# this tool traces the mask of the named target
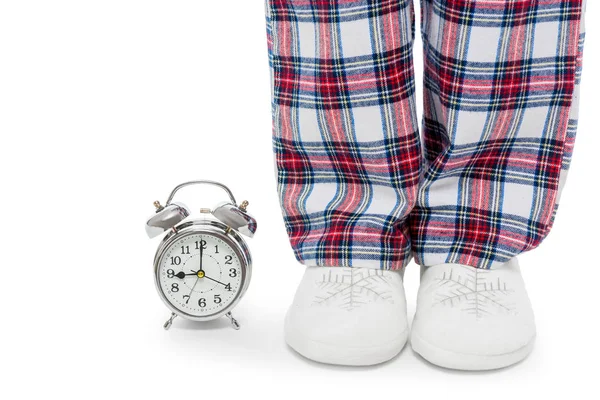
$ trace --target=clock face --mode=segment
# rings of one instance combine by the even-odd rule
[[[158,284],[166,299],[173,307],[183,313],[193,317],[207,317],[222,312],[236,299],[243,286],[244,273],[240,259],[229,243],[217,236],[207,233],[193,233],[182,237],[175,241],[164,251],[157,270]]]

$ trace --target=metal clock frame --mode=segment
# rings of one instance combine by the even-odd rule
[[[252,259],[247,245],[241,235],[226,225],[216,220],[208,219],[203,220],[196,220],[183,223],[173,228],[171,232],[167,234],[160,244],[157,250],[154,261],[154,278],[156,288],[162,300],[165,304],[172,312],[171,318],[165,323],[164,328],[169,329],[174,318],[178,316],[194,321],[207,321],[216,319],[225,315],[229,318],[234,328],[239,330],[239,325],[230,312],[239,302],[247,290],[250,282],[252,271]],[[160,285],[160,264],[165,254],[166,249],[175,242],[186,236],[202,233],[215,236],[229,244],[236,254],[241,264],[242,280],[242,284],[238,292],[232,302],[222,310],[210,315],[201,317],[188,314],[177,308],[169,301]]]

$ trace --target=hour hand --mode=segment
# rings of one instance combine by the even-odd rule
[[[180,278],[178,279],[183,279],[187,276],[196,276],[197,274],[196,272],[187,274],[185,272],[181,271],[174,275],[174,277]]]

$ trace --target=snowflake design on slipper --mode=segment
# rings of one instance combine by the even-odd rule
[[[323,305],[336,306],[347,311],[351,311],[371,302],[387,302],[394,305],[392,293],[391,279],[390,272],[372,269],[352,269],[348,268],[343,271],[335,271],[330,270],[322,275],[322,280],[316,283],[318,287],[323,293],[315,297],[313,305]]]
[[[460,307],[466,313],[473,315],[477,318],[481,318],[486,315],[495,314],[499,311],[503,313],[515,313],[515,304],[511,302],[510,295],[515,292],[499,277],[490,277],[492,271],[457,265],[448,272],[444,271],[442,276],[435,279],[437,286],[435,293],[437,305],[452,307]],[[493,313],[491,308],[495,308]]]

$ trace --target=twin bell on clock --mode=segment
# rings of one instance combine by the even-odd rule
[[[154,275],[156,287],[162,300],[171,311],[171,315],[163,327],[168,330],[177,316],[194,321],[208,321],[224,316],[228,317],[235,330],[240,327],[231,312],[241,299],[246,291],[250,282],[252,266],[251,255],[242,235],[253,238],[257,225],[256,220],[246,212],[247,200],[238,205],[231,191],[224,185],[215,181],[200,180],[181,184],[174,188],[164,206],[155,201],[156,213],[146,222],[146,233],[152,238],[166,233],[158,248],[154,260]],[[194,219],[188,218],[191,213],[189,208],[182,203],[173,201],[175,194],[182,188],[191,185],[210,185],[222,188],[227,194],[230,200],[218,204],[213,209],[201,208],[198,217]]]

